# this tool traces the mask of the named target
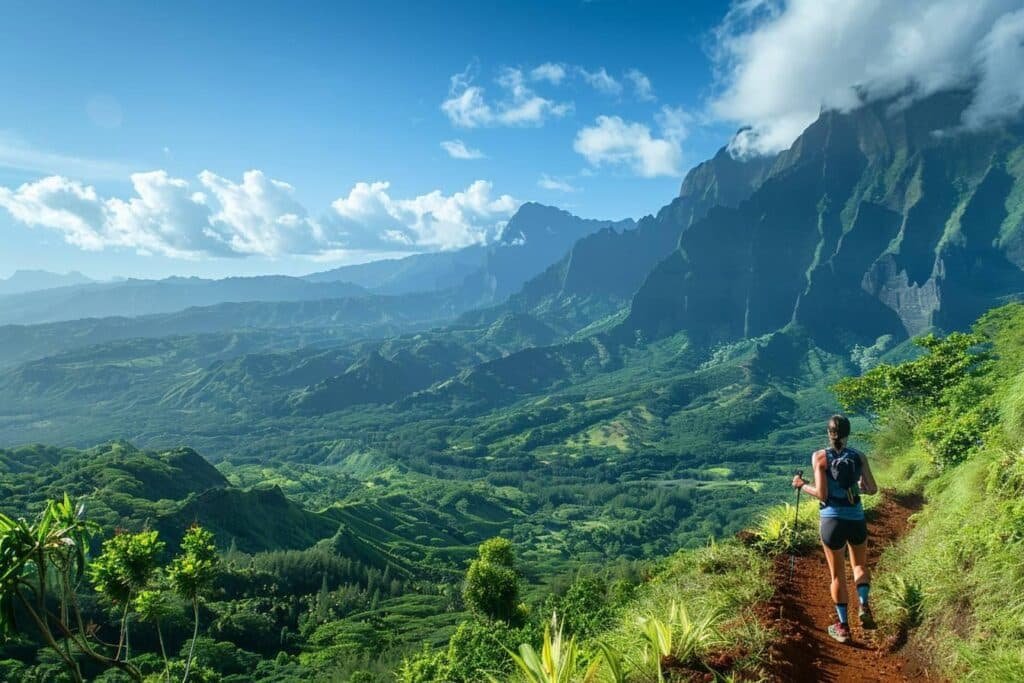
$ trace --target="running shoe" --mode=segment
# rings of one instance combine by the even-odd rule
[[[845,643],[849,641],[851,637],[849,625],[838,622],[828,627],[828,634],[835,640],[841,643]]]
[[[863,628],[867,630],[877,629],[877,625],[869,606],[862,606],[859,611],[859,620]]]

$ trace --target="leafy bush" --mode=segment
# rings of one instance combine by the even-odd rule
[[[432,650],[425,643],[422,650],[404,658],[396,673],[399,683],[431,683],[447,679],[447,653],[443,650]]]
[[[758,547],[770,554],[776,554],[801,551],[814,546],[817,541],[817,512],[816,499],[811,498],[801,503],[798,520],[796,506],[788,503],[772,508],[761,517],[754,531]],[[794,530],[794,522],[798,524]]]
[[[453,683],[469,683],[481,680],[485,674],[496,675],[509,674],[512,670],[512,661],[507,657],[507,652],[528,638],[523,630],[511,627],[502,622],[483,622],[476,620],[466,620],[459,625],[449,642],[445,672]]]
[[[463,599],[470,610],[489,619],[501,620],[510,623],[516,619],[520,576],[515,566],[514,551],[511,542],[504,538],[496,537],[484,542],[478,549],[478,558],[472,562],[467,572],[463,593]]]

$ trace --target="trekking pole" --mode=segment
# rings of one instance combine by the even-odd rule
[[[799,510],[801,489],[798,488],[796,492],[796,499],[794,525],[791,529],[790,540],[790,553],[789,576],[789,581],[791,584],[795,563],[795,538],[799,517]],[[803,474],[803,470],[797,470],[796,475],[802,478]]]

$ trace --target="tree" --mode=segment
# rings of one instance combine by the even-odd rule
[[[469,565],[463,590],[463,600],[470,610],[489,619],[511,623],[516,619],[520,576],[515,566],[514,549],[511,541],[497,536],[482,543],[478,549],[478,557]]]
[[[19,632],[15,609],[19,606],[30,619],[47,647],[55,653],[76,683],[83,680],[76,656],[85,655],[105,668],[117,668],[134,680],[141,680],[140,671],[129,663],[105,655],[93,647],[81,613],[75,589],[86,570],[86,553],[91,536],[99,530],[97,525],[84,519],[84,505],[76,506],[66,493],[62,500],[50,501],[34,525],[23,519],[15,520],[0,513],[0,637]],[[59,613],[55,614],[47,607],[47,595],[56,595]]]
[[[102,552],[90,565],[89,574],[95,588],[108,603],[122,610],[119,638],[115,659],[119,659],[123,648],[125,661],[129,660],[129,617],[134,598],[151,584],[158,566],[158,559],[167,544],[158,540],[158,531],[145,531],[135,534],[119,532],[103,543]]]
[[[175,591],[180,596],[190,602],[193,608],[194,628],[191,643],[186,660],[183,683],[187,683],[194,654],[199,625],[199,610],[200,598],[212,591],[214,581],[219,571],[219,560],[213,540],[213,534],[195,523],[187,531],[182,540],[180,553],[173,560],[168,570],[168,577]]]
[[[164,660],[165,672],[170,679],[170,666],[165,647],[161,626],[161,621],[172,613],[173,609],[170,603],[168,594],[161,588],[139,590],[134,601],[134,608],[142,621],[154,623],[156,629],[161,656]]]

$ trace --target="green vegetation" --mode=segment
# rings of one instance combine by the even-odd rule
[[[1024,566],[1019,559],[1024,548],[1024,507],[1024,443],[1021,420],[1024,409],[1024,305],[1011,304],[984,315],[969,334],[952,334],[943,339],[929,337],[921,341],[928,353],[919,359],[894,366],[880,366],[863,377],[839,383],[839,400],[876,414],[877,426],[873,440],[884,480],[893,481],[901,494],[923,494],[928,501],[904,539],[881,557],[878,575],[880,616],[900,640],[909,636],[909,643],[932,660],[949,679],[1003,681],[1015,679],[1024,668],[1024,638],[1020,618],[1024,588]]]

